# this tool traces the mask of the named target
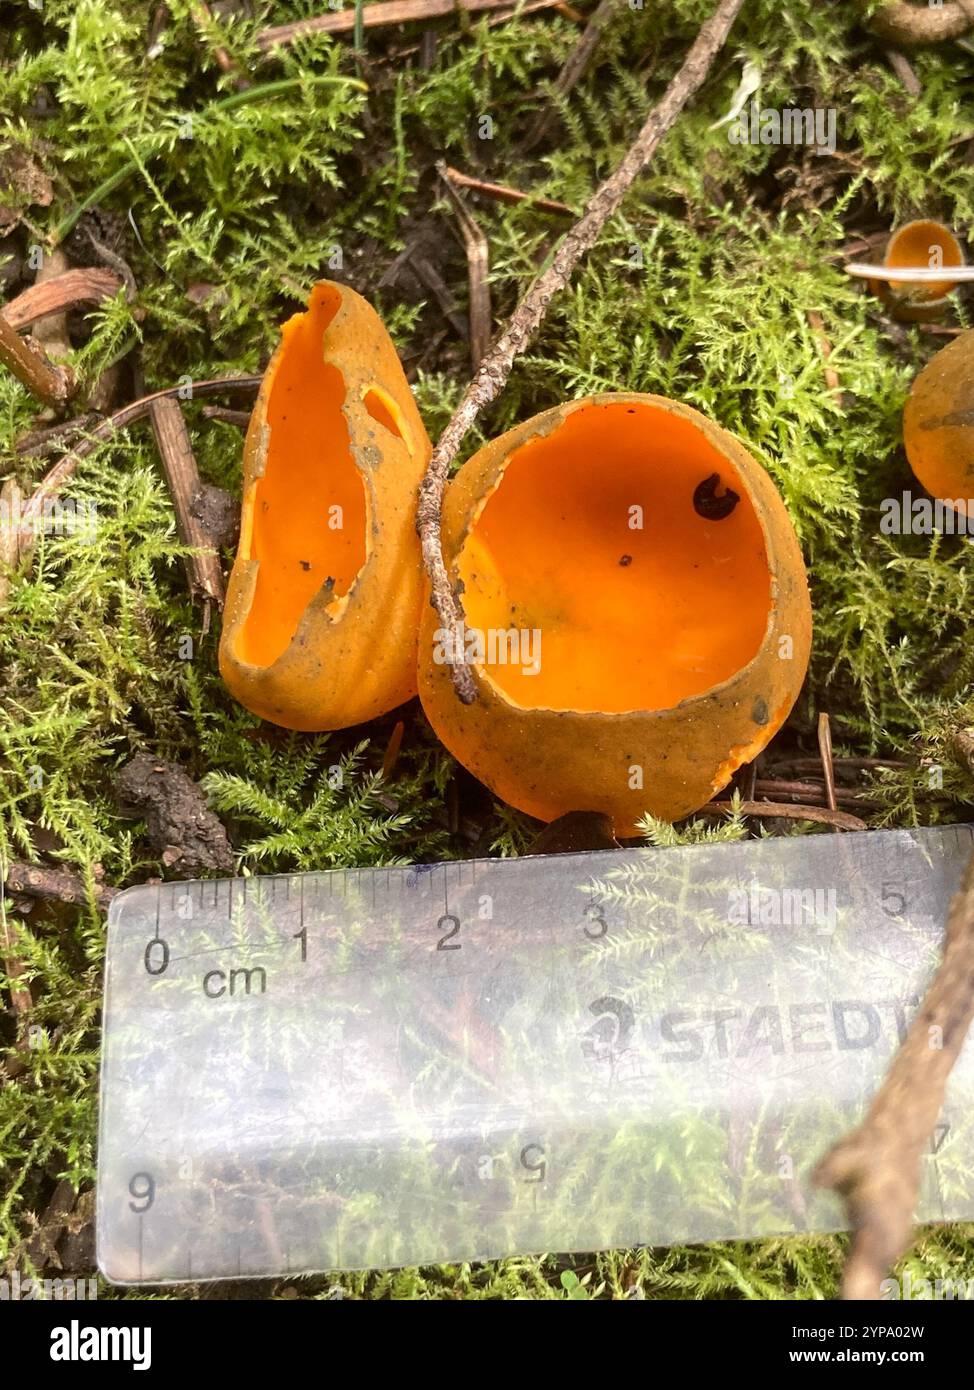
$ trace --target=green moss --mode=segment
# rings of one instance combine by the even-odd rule
[[[974,561],[963,539],[878,536],[879,500],[913,486],[900,443],[900,411],[912,375],[942,341],[917,327],[893,332],[874,301],[843,274],[842,245],[922,210],[969,236],[974,225],[974,164],[963,157],[972,57],[958,45],[915,55],[922,96],[909,97],[857,22],[858,5],[749,3],[698,102],[683,115],[466,447],[563,398],[621,387],[682,397],[743,437],[780,485],[809,561],[817,626],[810,679],[789,733],[812,751],[812,715],[829,710],[838,752],[902,754],[928,763],[880,778],[878,825],[966,818],[972,794],[945,738],[954,723],[974,721],[968,628]],[[151,5],[122,0],[48,0],[0,38],[5,138],[28,151],[54,182],[50,208],[27,207],[18,249],[39,243],[104,181],[133,166],[100,206],[114,216],[141,291],[137,309],[120,296],[93,314],[76,363],[91,379],[138,344],[148,387],[261,369],[285,318],[318,275],[344,277],[377,302],[397,338],[432,435],[446,422],[467,377],[466,351],[440,309],[408,276],[381,283],[394,258],[417,236],[430,237],[439,269],[464,312],[466,261],[432,168],[439,157],[579,208],[621,156],[712,5],[706,0],[621,9],[546,141],[525,158],[519,144],[578,34],[568,19],[551,12],[491,27],[482,19],[442,22],[432,67],[389,55],[419,33],[366,31],[358,58],[350,36],[308,38],[261,64],[257,29],[323,8],[315,3],[257,5],[254,18],[216,23],[210,36],[262,82],[301,77],[301,84],[228,111],[211,105],[235,89],[192,22],[188,0],[175,0],[157,57],[145,54]],[[50,537],[11,588],[0,632],[0,850],[27,858],[39,837],[93,889],[99,875],[119,885],[159,872],[139,824],[121,820],[110,789],[113,770],[139,747],[176,759],[204,781],[247,871],[420,860],[470,851],[446,812],[452,763],[415,718],[388,784],[378,778],[394,719],[332,739],[270,734],[228,698],[215,671],[215,633],[203,638],[187,597],[179,542],[150,438],[141,426],[86,457],[66,495],[96,501],[100,525],[92,544]],[[40,1030],[24,1076],[0,1090],[0,1256],[24,1265],[24,1243],[58,1176],[91,1183],[102,923],[93,906],[88,911],[36,911],[17,932]],[[603,1255],[573,1264],[581,1284],[559,1278],[571,1262],[556,1258],[333,1278],[299,1287],[368,1298],[625,1297],[831,1297],[843,1242],[824,1238]],[[762,66],[762,104],[836,107],[838,156],[732,143],[713,124],[729,107],[744,57]],[[528,206],[476,205],[490,243],[495,322],[504,321],[564,225]],[[239,487],[240,434],[187,409],[203,475],[222,486]],[[925,1233],[908,1262],[918,1276],[972,1257],[971,1232],[959,1227]],[[483,849],[513,854],[531,840],[527,819],[498,806],[477,827]],[[6,448],[35,421],[36,406],[7,375],[0,377],[0,438]],[[845,397],[829,392],[809,311],[820,314]],[[647,826],[654,844],[701,836],[705,829]],[[22,457],[11,470],[28,486],[47,464]],[[95,256],[79,229],[70,247],[78,264]],[[318,78],[364,77],[369,93]],[[493,140],[477,137],[483,115],[493,117]],[[737,822],[710,833],[741,835]]]

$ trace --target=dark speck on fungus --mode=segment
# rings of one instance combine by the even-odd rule
[[[728,487],[721,496],[717,496],[717,490],[720,485],[720,476],[716,471],[696,486],[693,496],[693,505],[697,514],[708,520],[722,520],[730,515],[740,500],[739,495]]]

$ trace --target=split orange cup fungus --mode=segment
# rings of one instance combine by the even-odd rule
[[[645,812],[673,821],[701,807],[766,745],[788,716],[804,680],[811,638],[811,614],[803,558],[786,509],[769,476],[736,440],[690,407],[651,395],[604,394],[548,410],[486,445],[462,467],[447,489],[443,517],[444,560],[466,611],[462,653],[427,607],[420,638],[420,696],[434,730],[458,760],[507,802],[545,821],[580,808],[608,813],[618,834],[629,834]],[[453,691],[448,660],[452,654],[467,662],[479,697],[465,706]]]
[[[974,330],[967,330],[938,352],[916,377],[904,411],[904,442],[909,462],[916,477],[931,495],[948,503],[956,512],[974,517],[974,425]]]
[[[422,592],[422,565],[415,523],[418,490],[432,449],[392,342],[373,308],[346,285],[323,282],[313,288],[307,311],[289,319],[263,381],[246,438],[240,543],[229,583],[220,650],[220,671],[230,691],[246,708],[278,725],[305,731],[338,729],[376,717],[416,694],[416,643]]]
[[[949,228],[939,222],[924,219],[909,222],[895,231],[887,243],[883,264],[888,268],[948,268],[965,264],[962,247]],[[895,317],[907,321],[926,321],[939,317],[949,305],[949,296],[958,283],[946,277],[942,280],[912,283],[906,281],[870,282],[872,289],[883,301]]]

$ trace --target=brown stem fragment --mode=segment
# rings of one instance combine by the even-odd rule
[[[26,339],[21,338],[4,316],[0,313],[0,363],[9,369],[26,388],[45,405],[53,409],[61,409],[69,398],[75,384],[75,377],[70,368],[53,364],[47,357],[43,350]]]
[[[458,217],[464,241],[468,268],[469,334],[472,371],[476,373],[488,351],[491,336],[492,314],[489,280],[489,246],[485,235],[472,216],[450,177],[446,166],[441,163],[436,167]]]
[[[193,597],[222,609],[225,593],[222,568],[211,539],[193,509],[192,503],[200,488],[201,481],[185,419],[177,401],[168,397],[155,401],[150,407],[150,420],[172,499],[180,536],[184,543],[194,548],[194,553],[186,557],[185,564]]]
[[[830,722],[829,715],[823,711],[818,717],[817,734],[825,783],[827,803],[830,809],[834,811],[836,807],[836,790]]]
[[[558,96],[567,97],[584,74],[593,57],[606,25],[619,8],[618,0],[601,0],[589,20],[575,47],[564,64],[554,84],[554,89]],[[548,135],[557,115],[557,109],[548,105],[539,114],[527,137],[523,149],[529,152]]]
[[[529,201],[536,210],[561,215],[574,216],[573,210],[566,204],[556,200],[533,195],[511,186],[483,180],[465,173],[451,166],[442,165],[441,172],[453,185],[470,189],[496,201],[512,204]]]
[[[68,870],[18,861],[8,861],[4,870],[4,884],[7,890],[33,897],[80,905],[86,904],[89,900],[87,886],[82,878]],[[119,890],[108,885],[97,884],[94,890],[94,900],[99,908],[106,909]]]
[[[23,511],[24,529],[29,534],[46,501],[56,496],[65,482],[73,475],[79,463],[100,443],[113,437],[118,431],[148,415],[153,404],[159,400],[181,396],[186,388],[181,384],[149,394],[130,403],[105,419],[56,463],[45,476],[29,500]],[[214,379],[192,383],[193,397],[201,397],[235,391],[257,391],[261,383],[261,376]]]
[[[818,1165],[813,1178],[819,1185],[834,1189],[843,1197],[854,1234],[842,1281],[841,1298],[851,1301],[879,1299],[882,1279],[909,1245],[923,1158],[942,1107],[947,1080],[974,1017],[974,859],[972,855],[949,910],[943,958],[909,1030],[861,1125],[837,1143]]]
[[[865,822],[854,815],[825,807],[786,803],[742,800],[736,808],[744,815],[774,819],[801,820],[829,825],[836,829],[855,831],[862,831],[868,828]],[[713,801],[701,808],[697,814],[733,814],[736,805],[730,801]]]
[[[97,268],[73,268],[48,280],[38,281],[4,306],[3,316],[12,327],[19,331],[52,314],[56,314],[82,304],[99,304],[114,297],[121,286],[121,279],[109,271]]]
[[[699,91],[743,4],[743,0],[721,0],[711,17],[701,28],[682,65],[615,172],[597,188],[580,219],[559,244],[550,263],[522,298],[510,321],[480,365],[431,456],[419,497],[417,528],[431,588],[431,599],[442,627],[452,635],[451,652],[464,652],[464,613],[450,582],[442,554],[440,527],[443,496],[450,467],[463,440],[479,413],[497,397],[509,377],[514,361],[532,339],[543,320],[553,296],[567,285],[578,261],[594,246],[606,222],[614,215],[637,175],[641,172],[686,104]],[[450,672],[458,698],[467,705],[477,698],[476,686],[466,664],[453,663]]]
[[[378,0],[378,3],[365,5],[362,10],[362,23],[365,28],[395,25],[453,15],[460,11],[515,10],[512,0]],[[265,52],[278,46],[287,45],[308,34],[350,32],[355,27],[355,6],[340,11],[265,29],[256,36],[259,45]],[[529,4],[522,7],[522,11],[560,7],[560,0],[530,0]]]

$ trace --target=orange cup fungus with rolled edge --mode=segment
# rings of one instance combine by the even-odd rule
[[[220,649],[220,671],[231,693],[248,709],[279,726],[306,731],[339,729],[376,717],[416,694],[416,638],[422,594],[421,558],[415,524],[418,489],[432,449],[392,342],[372,306],[345,285],[323,282],[313,287],[307,311],[289,319],[263,381],[246,437],[240,543],[229,583]]]
[[[900,267],[916,269],[961,266],[966,263],[961,245],[948,227],[936,221],[924,219],[909,222],[895,231],[887,243],[883,263],[890,271]],[[917,282],[891,280],[887,282],[870,282],[872,288],[896,317],[906,321],[924,321],[938,318],[950,304],[949,296],[958,283],[946,277],[942,280]]]
[[[967,330],[938,352],[917,376],[905,407],[903,423],[905,448],[912,471],[926,490],[962,515],[974,517],[974,330]]]
[[[462,651],[455,651],[432,610],[426,609],[420,640],[420,695],[430,722],[448,749],[503,800],[545,821],[574,810],[598,810],[611,816],[617,834],[630,834],[644,812],[673,821],[701,807],[768,743],[792,709],[805,675],[811,638],[811,613],[804,565],[791,521],[770,477],[736,440],[688,406],[650,395],[604,394],[546,411],[485,446],[458,471],[445,496],[442,535],[446,568],[462,600],[466,622]],[[464,705],[454,692],[447,657],[462,655],[476,687],[477,699]]]

